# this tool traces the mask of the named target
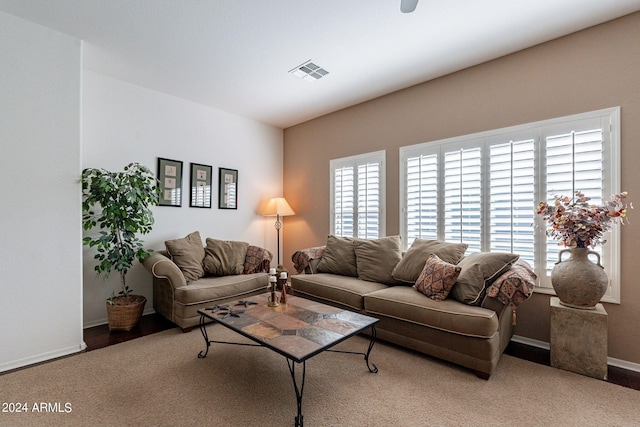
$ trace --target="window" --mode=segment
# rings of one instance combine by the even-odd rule
[[[355,237],[365,239],[375,239],[385,235],[385,218],[384,214],[385,198],[384,186],[385,182],[385,150],[371,153],[331,160],[330,165],[331,187],[331,234],[339,236]]]
[[[540,200],[552,200],[554,194],[572,195],[575,190],[583,191],[596,205],[619,191],[619,108],[603,110],[401,148],[401,232],[408,247],[417,238],[446,240],[470,244],[467,253],[488,251],[517,253],[534,267],[539,277],[539,292],[552,293],[550,274],[562,247],[545,235],[546,225],[533,211]],[[619,303],[619,227],[614,227],[606,238],[608,243],[597,248],[610,280],[610,287],[603,301]]]

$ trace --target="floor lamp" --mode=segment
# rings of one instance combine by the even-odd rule
[[[280,219],[280,217],[284,216],[288,216],[295,215],[295,213],[287,202],[283,197],[276,197],[269,200],[264,208],[261,213],[264,216],[275,216],[276,218],[275,227],[277,231],[277,261],[278,267],[281,267],[280,258],[280,230],[282,226]]]

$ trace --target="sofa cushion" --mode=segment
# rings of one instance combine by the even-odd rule
[[[394,279],[413,285],[423,269],[426,261],[431,254],[435,254],[443,261],[452,264],[457,264],[463,257],[468,245],[463,243],[454,243],[435,240],[415,239],[408,251],[402,257],[392,272]]]
[[[372,240],[355,239],[355,249],[357,269],[358,276],[361,280],[377,282],[389,285],[396,285],[400,283],[392,277],[392,272],[394,268],[400,260],[402,255],[401,248],[401,241],[400,236],[390,236],[378,239]]]
[[[462,267],[441,260],[437,255],[431,254],[427,260],[423,269],[419,277],[414,286],[414,288],[428,297],[436,301],[441,301],[445,300],[459,275]]]
[[[203,261],[204,271],[208,274],[215,276],[237,275],[244,273],[244,264],[249,244],[245,242],[233,241],[226,241],[208,238],[206,240],[205,256]]]
[[[213,277],[204,277],[186,286],[183,286],[175,289],[175,303],[185,305],[197,304],[239,298],[249,293],[262,289],[266,292],[266,287],[268,283],[268,273],[256,273],[254,274]]]
[[[460,261],[458,264],[462,269],[458,278],[450,293],[451,297],[466,304],[475,305],[481,305],[483,299],[485,295],[486,289],[493,281],[510,268],[512,264],[518,260],[519,255],[508,253],[497,253],[499,252],[487,253],[482,252],[471,254]]]
[[[340,275],[355,277],[357,276],[356,263],[356,257],[354,247],[354,239],[347,237],[340,237],[331,235],[327,237],[327,243],[323,254],[318,265],[318,272],[337,274]]]
[[[196,231],[183,238],[165,241],[165,246],[170,257],[173,261],[181,270],[187,282],[195,281],[204,276],[203,260],[205,256],[205,252],[199,232]]]
[[[393,286],[365,295],[365,310],[372,316],[384,316],[460,335],[486,338],[490,338],[497,334],[499,329],[499,320],[496,312],[489,309],[463,304],[450,298],[443,301],[435,301],[407,286]]]
[[[339,304],[350,308],[356,311],[362,310],[364,306],[364,295],[388,287],[382,284],[374,282],[363,281],[353,277],[323,273],[315,274],[303,274],[291,276],[291,281],[294,294],[314,298],[330,304]]]

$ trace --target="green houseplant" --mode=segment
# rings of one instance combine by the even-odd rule
[[[121,289],[117,296],[114,291],[107,301],[107,308],[110,330],[130,330],[140,321],[146,300],[143,296],[131,294],[131,290],[126,283],[125,276],[135,260],[142,260],[150,255],[152,251],[143,249],[143,242],[135,234],[146,234],[151,231],[154,220],[150,207],[158,203],[159,186],[153,173],[146,167],[137,163],[131,163],[125,167],[123,172],[113,172],[103,169],[87,168],[82,171],[83,209],[83,230],[90,230],[97,226],[100,230],[99,236],[83,238],[83,244],[98,249],[94,259],[98,261],[94,270],[106,280],[112,270],[120,274]]]

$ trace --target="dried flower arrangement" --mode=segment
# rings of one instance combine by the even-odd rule
[[[544,220],[548,223],[549,227],[546,231],[547,236],[559,240],[559,245],[572,248],[578,247],[582,248],[593,247],[606,242],[602,239],[603,233],[609,230],[613,224],[619,223],[624,224],[627,220],[627,209],[633,209],[632,205],[627,206],[624,202],[627,196],[626,192],[614,195],[612,200],[607,202],[600,206],[589,204],[590,198],[585,196],[581,191],[576,191],[573,199],[566,196],[554,196],[554,203],[540,202],[535,211],[538,215],[543,215]]]

